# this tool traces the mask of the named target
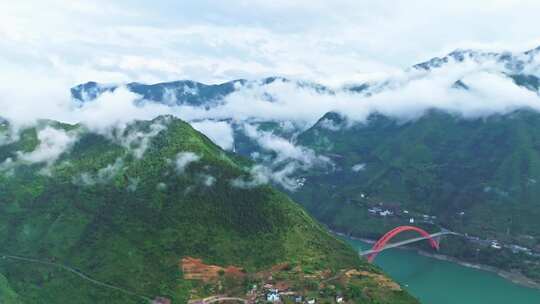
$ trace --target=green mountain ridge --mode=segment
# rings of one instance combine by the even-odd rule
[[[533,252],[540,249],[540,224],[537,219],[540,215],[540,132],[540,113],[525,109],[506,114],[473,119],[461,117],[434,109],[414,121],[401,121],[378,114],[371,115],[366,122],[351,125],[343,115],[329,112],[313,127],[298,137],[298,143],[332,159],[336,170],[306,172],[303,176],[306,180],[305,185],[295,193],[291,193],[292,197],[304,205],[315,217],[335,229],[360,236],[376,238],[395,226],[409,223],[409,217],[416,217],[416,223],[432,230],[438,230],[440,226],[486,240],[497,240],[508,245],[516,245],[528,248]],[[540,279],[540,268],[538,259],[532,255],[518,254],[519,258],[509,250],[498,251],[488,246],[478,246],[457,238],[449,239],[441,251],[468,261],[494,265],[507,270],[518,270],[535,279]],[[396,211],[400,215],[384,219],[370,214],[368,208],[382,206]],[[437,220],[420,221],[424,214]],[[411,212],[408,217],[404,211]]]
[[[240,266],[248,273],[261,271],[281,263],[288,263],[308,272],[329,271],[334,274],[343,269],[357,269],[379,274],[380,270],[359,259],[354,250],[331,235],[285,195],[266,185],[248,188],[232,187],[232,180],[251,178],[248,173],[249,162],[222,150],[203,135],[181,120],[166,116],[149,121],[138,121],[106,135],[95,133],[82,126],[43,121],[35,127],[24,129],[0,148],[0,255],[14,255],[67,265],[95,279],[150,298],[162,296],[172,299],[173,303],[186,303],[194,293],[199,295],[212,294],[202,282],[185,279],[179,263],[183,257],[199,257],[207,264]],[[9,303],[111,303],[141,303],[140,298],[83,280],[64,270],[48,265],[28,263],[0,258],[0,298]],[[363,277],[343,288],[353,302],[372,303],[417,303],[406,292],[389,290],[380,286],[370,277]],[[5,126],[0,132],[7,133],[9,126]]]

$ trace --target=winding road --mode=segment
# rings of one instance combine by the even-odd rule
[[[207,298],[199,300],[192,300],[187,303],[192,304],[208,304],[217,302],[228,301],[232,301],[241,302],[245,304],[249,303],[249,301],[245,299],[241,298],[234,297],[218,296],[212,296]]]
[[[0,254],[0,259],[4,260],[8,259],[10,260],[21,261],[25,262],[45,265],[54,267],[59,268],[72,273],[87,281],[88,281],[96,285],[115,290],[131,296],[137,297],[149,303],[153,301],[150,297],[144,296],[117,286],[102,282],[92,278],[76,269],[66,265],[30,258],[24,257],[5,254]]]

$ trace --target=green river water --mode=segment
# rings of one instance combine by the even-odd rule
[[[395,249],[390,249],[379,254],[375,261],[384,271],[401,284],[424,304],[540,304],[540,290],[523,287],[502,278],[494,273],[470,268],[454,263],[423,256],[411,250]],[[372,245],[358,240],[347,239],[347,241],[355,247],[364,250],[369,249]]]

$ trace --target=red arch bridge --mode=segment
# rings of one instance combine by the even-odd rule
[[[381,237],[373,246],[371,250],[364,251],[360,252],[360,255],[367,256],[368,261],[371,262],[373,261],[379,252],[392,248],[402,246],[424,240],[428,240],[430,244],[435,250],[439,250],[439,240],[440,236],[447,235],[458,235],[460,234],[444,229],[439,232],[431,234],[420,228],[413,226],[400,226],[391,230]],[[388,243],[393,237],[405,231],[412,231],[417,232],[422,236],[415,238],[406,240],[394,243]]]

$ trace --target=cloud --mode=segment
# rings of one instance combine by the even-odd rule
[[[122,144],[131,151],[136,158],[140,159],[144,154],[148,148],[150,144],[151,139],[167,128],[166,125],[167,121],[161,121],[151,124],[149,132],[143,132],[137,129],[133,131],[127,131],[127,134],[122,134],[119,139]]]
[[[356,104],[351,103],[339,105],[336,110],[357,121],[363,121],[370,114],[376,112],[404,120],[419,118],[427,109],[438,109],[450,112],[468,118],[483,117],[494,114],[505,114],[520,108],[528,108],[540,111],[540,99],[537,93],[518,86],[501,72],[496,69],[479,66],[471,63],[460,64],[452,63],[442,69],[434,71],[420,78],[410,79],[394,88],[390,88],[377,94],[362,99]],[[457,80],[461,80],[468,86],[469,90],[454,90],[453,85]],[[475,66],[472,70],[469,65]]]
[[[167,184],[166,184],[162,182],[161,182],[156,185],[156,189],[159,191],[163,191],[167,190],[168,187]]]
[[[332,120],[325,118],[318,122],[318,126],[323,127],[321,128],[327,129],[332,131],[336,131],[341,129],[343,127],[339,124],[338,124]]]
[[[13,128],[10,127],[7,122],[3,121],[0,117],[0,146],[8,144],[18,140],[18,134],[14,132]]]
[[[245,129],[247,135],[256,140],[263,148],[276,152],[279,160],[294,159],[308,164],[310,158],[318,158],[310,152],[295,146],[291,141],[272,134],[258,131],[249,125],[254,122],[261,121],[286,122],[291,125],[289,129],[306,130],[328,112],[335,111],[345,114],[352,121],[362,122],[371,114],[377,112],[404,120],[417,118],[427,110],[433,108],[444,110],[466,117],[480,117],[497,113],[507,113],[519,108],[540,109],[540,99],[537,93],[515,85],[505,74],[505,67],[493,60],[467,60],[463,62],[450,62],[440,68],[429,71],[406,70],[380,82],[372,83],[372,95],[358,94],[337,90],[333,94],[320,92],[308,86],[299,86],[296,82],[277,80],[265,86],[254,81],[239,87],[216,106],[212,107],[174,106],[145,101],[141,101],[141,96],[130,92],[124,87],[103,94],[95,100],[78,106],[65,92],[61,93],[55,86],[63,83],[54,81],[37,82],[37,86],[51,95],[40,96],[20,84],[16,90],[0,82],[0,99],[1,115],[10,121],[14,129],[35,123],[39,118],[48,118],[70,123],[81,123],[91,130],[108,136],[116,129],[124,130],[132,120],[148,120],[160,115],[173,115],[192,123],[195,128],[201,131],[224,149],[230,149],[235,145],[230,121],[242,125],[247,122]],[[162,128],[157,126],[148,134],[128,133],[124,141],[128,146],[140,147],[134,152],[141,156],[149,139]],[[452,86],[458,79],[467,84],[470,90],[458,90]],[[323,121],[324,126],[332,130],[341,127],[327,121]],[[527,71],[535,71],[536,60],[525,66]]]
[[[390,108],[401,102],[421,112],[428,102],[433,106],[445,92],[429,81],[415,81],[396,91],[366,99],[340,94],[334,96],[322,95],[308,89],[300,89],[291,84],[276,82],[263,89],[259,87],[245,88],[227,98],[226,105],[208,111],[186,107],[173,109],[153,104],[140,108],[133,105],[134,94],[122,89],[102,95],[101,99],[76,110],[69,96],[69,87],[90,80],[106,83],[151,82],[187,79],[213,83],[239,78],[255,78],[278,75],[313,80],[337,86],[345,82],[359,82],[402,78],[405,82],[412,74],[400,72],[407,66],[460,47],[496,50],[523,50],[537,46],[540,42],[536,29],[540,27],[540,21],[535,14],[540,8],[540,2],[531,0],[485,1],[460,0],[442,3],[425,0],[375,2],[366,0],[308,1],[251,1],[233,0],[226,3],[204,0],[191,3],[173,3],[169,1],[156,1],[151,4],[97,0],[90,3],[64,0],[34,1],[0,4],[0,101],[1,114],[19,125],[32,123],[38,118],[50,118],[70,122],[82,122],[98,130],[123,124],[133,119],[149,119],[161,114],[173,114],[189,121],[233,118],[241,120],[256,118],[293,121],[307,127],[329,110],[350,111],[357,120],[377,110],[398,115],[405,113],[399,104],[395,111]],[[222,147],[230,147],[232,141],[226,126],[201,122],[198,126]],[[452,109],[467,102],[466,97],[453,92],[444,98],[444,106]],[[277,102],[269,103],[263,99],[263,90],[275,97]],[[539,64],[531,65],[530,72],[537,73]],[[411,105],[417,96],[421,101],[421,105]],[[416,97],[413,91],[418,88],[422,90]]]
[[[128,185],[126,189],[127,191],[131,192],[135,192],[137,189],[140,182],[140,180],[138,177],[134,178],[133,177],[129,177],[128,180]]]
[[[203,179],[203,183],[206,187],[210,187],[214,185],[216,181],[216,178],[212,176],[207,174],[202,174],[204,175],[201,175]]]
[[[159,3],[149,8],[135,5],[122,14],[122,4],[71,5],[63,1],[56,1],[47,12],[53,23],[35,23],[30,13],[45,4],[0,6],[0,25],[0,54],[0,66],[4,72],[0,77],[0,116],[7,118],[15,129],[32,124],[39,118],[48,118],[71,123],[81,123],[100,134],[110,134],[113,129],[124,129],[133,119],[148,120],[160,115],[169,114],[184,119],[225,149],[232,149],[234,142],[231,124],[258,121],[288,122],[299,130],[306,130],[330,110],[345,114],[353,122],[362,122],[371,114],[377,112],[405,120],[417,118],[430,108],[439,108],[468,118],[508,112],[523,107],[539,110],[540,101],[536,93],[517,86],[504,75],[505,70],[496,61],[449,63],[442,68],[431,71],[401,70],[401,66],[412,64],[434,54],[448,45],[460,44],[459,35],[470,35],[471,45],[491,47],[485,43],[494,39],[488,29],[481,29],[484,35],[475,40],[472,31],[457,31],[469,23],[455,25],[445,10],[469,17],[468,7],[481,16],[490,19],[518,11],[526,14],[540,4],[526,1],[515,7],[497,2],[485,12],[478,10],[484,6],[459,1],[436,6],[430,2],[415,0],[411,2],[398,1],[393,5],[340,1],[343,9],[334,14],[325,14],[334,6],[326,2],[264,4],[259,1],[251,5],[267,9],[262,15],[236,10],[233,6],[244,7],[246,3],[234,1],[234,5],[213,5],[207,18],[197,18],[186,13],[209,3],[187,5],[179,14],[185,14],[185,23],[179,24],[170,16],[160,24],[147,24],[139,18],[148,14],[169,14]],[[91,80],[125,83],[132,80],[157,81],[187,78],[212,82],[247,76],[282,75],[333,82],[334,73],[340,79],[354,82],[359,74],[376,73],[383,66],[391,66],[373,81],[373,94],[369,96],[336,90],[335,94],[322,93],[308,86],[300,87],[295,82],[275,81],[266,85],[247,84],[228,96],[217,107],[174,106],[141,101],[139,96],[122,87],[103,94],[94,101],[78,105],[69,97],[69,87],[79,82]],[[270,134],[256,133],[254,137],[265,149],[276,152],[278,160],[291,159],[304,163],[318,156],[295,146],[293,142]],[[527,29],[517,38],[513,23],[502,33],[496,32],[498,45],[532,46],[534,27],[522,27]],[[103,31],[95,30],[89,31],[84,24],[93,18],[105,18]],[[536,56],[525,68],[525,72],[539,75],[540,61]],[[275,26],[276,17],[269,12],[302,19]],[[142,155],[148,136],[131,134]],[[405,33],[429,37],[430,41],[419,40],[422,45],[412,45]],[[381,23],[381,17],[393,16],[403,27]],[[464,81],[470,89],[466,91],[451,88],[456,79]],[[96,11],[95,7],[101,7],[118,15],[118,19],[108,19],[107,15]],[[425,27],[426,23],[438,19],[446,21],[446,27]],[[332,131],[342,127],[323,120],[320,124]],[[441,41],[441,30],[453,32],[448,41]],[[49,27],[59,31],[51,41],[46,33]],[[420,14],[416,7],[430,7],[432,14]],[[69,13],[77,14],[82,23],[72,23]],[[361,5],[367,5],[373,9],[368,15],[365,9],[354,10]],[[366,60],[371,61],[372,70],[363,68]],[[404,64],[390,62],[398,56]],[[6,143],[6,137],[0,134],[0,143]],[[532,18],[521,22],[539,22]],[[74,24],[79,33],[66,24]],[[305,48],[314,51],[306,55]]]
[[[136,102],[141,97],[129,91],[124,87],[120,87],[113,92],[106,92],[93,101],[85,103],[78,107],[74,108],[72,106],[61,109],[61,113],[68,117],[68,119],[82,123],[94,131],[104,134],[108,133],[112,127],[124,129],[132,120],[150,120],[159,115],[163,115],[171,113],[171,108],[164,104],[148,103],[143,106],[138,106]]]
[[[189,165],[192,163],[199,161],[201,158],[200,156],[192,152],[181,152],[177,154],[177,155],[175,163],[176,167],[178,173],[183,174]]]
[[[459,0],[442,3],[434,3],[428,0],[400,0],[389,2],[375,2],[367,0],[307,1],[253,1],[233,0],[222,3],[205,0],[194,3],[159,1],[153,3],[97,0],[92,3],[66,0],[35,1],[0,3],[0,57],[6,59],[0,65],[4,72],[8,63],[15,62],[19,70],[37,66],[44,71],[43,75],[61,75],[70,85],[89,80],[104,82],[125,82],[134,81],[153,82],[181,79],[192,79],[208,82],[217,82],[234,78],[255,78],[271,75],[280,75],[304,78],[336,84],[346,81],[361,81],[375,77],[384,77],[419,60],[461,47],[500,49],[524,49],[533,47],[540,43],[537,31],[540,23],[535,14],[540,8],[540,3],[534,0],[476,1]],[[48,33],[56,33],[52,39]],[[35,11],[43,12],[36,16]]]
[[[250,170],[249,174],[249,179],[241,177],[236,178],[231,181],[231,186],[246,189],[256,187],[261,185],[266,184],[271,180],[272,173],[270,169],[264,166],[260,165],[254,165]]]
[[[290,160],[294,160],[307,166],[311,166],[315,163],[330,161],[326,158],[315,154],[315,152],[307,148],[295,145],[291,141],[268,132],[258,130],[257,127],[246,123],[243,125],[243,129],[246,135],[257,142],[262,149],[274,152],[276,155],[274,162],[279,163]]]
[[[300,187],[299,181],[297,179],[290,177],[297,169],[295,163],[289,163],[279,170],[275,170],[263,165],[254,165],[249,171],[249,177],[239,177],[231,181],[231,186],[245,189],[253,188],[270,183],[277,184],[290,191],[294,191]]]
[[[89,186],[93,186],[97,184],[104,184],[108,183],[119,173],[124,169],[124,163],[122,158],[117,158],[113,164],[109,164],[105,167],[100,169],[94,174],[88,172],[84,172],[73,178],[72,182],[77,185]]]
[[[262,162],[262,165],[256,165],[250,169],[250,179],[236,179],[231,183],[235,186],[243,188],[250,188],[270,182],[277,184],[288,190],[293,191],[299,188],[301,184],[295,175],[300,171],[309,169],[315,166],[324,167],[332,164],[329,158],[322,155],[318,155],[312,150],[295,144],[289,140],[275,135],[270,132],[258,130],[256,125],[251,125],[246,122],[243,126],[244,133],[253,140],[261,147],[262,151],[251,156]],[[261,155],[264,151],[270,152],[269,154]]]
[[[38,131],[37,136],[39,143],[35,150],[31,152],[19,152],[16,159],[28,163],[46,163],[50,166],[59,158],[61,154],[67,151],[77,140],[77,136],[71,133],[48,126],[43,129]]]
[[[234,146],[234,140],[232,127],[229,123],[224,121],[205,120],[203,121],[192,122],[191,124],[193,128],[206,135],[215,143],[225,150],[232,150]]]

